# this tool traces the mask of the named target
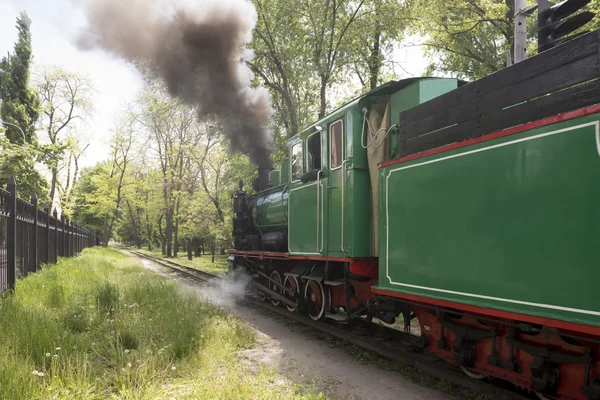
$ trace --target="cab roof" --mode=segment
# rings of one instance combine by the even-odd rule
[[[372,90],[357,97],[333,111],[327,114],[326,116],[305,128],[298,134],[289,139],[286,144],[289,145],[310,134],[314,133],[317,126],[325,125],[334,115],[345,111],[350,108],[359,104],[363,100],[370,97],[381,96],[388,96],[414,83],[422,80],[439,79],[450,79],[452,78],[429,77],[414,77],[395,81],[396,80],[390,81]],[[461,86],[467,83],[466,81],[459,80],[457,85]]]

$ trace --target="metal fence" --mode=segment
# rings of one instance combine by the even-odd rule
[[[41,264],[49,264],[56,263],[59,257],[72,257],[80,253],[83,249],[97,244],[97,239],[95,234],[71,222],[63,213],[59,219],[56,208],[51,214],[49,207],[45,205],[43,210],[38,209],[38,198],[33,196],[30,203],[17,197],[17,185],[15,179],[11,177],[6,190],[0,188],[0,292],[14,288],[16,280],[26,276],[38,270]]]

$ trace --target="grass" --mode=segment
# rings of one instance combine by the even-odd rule
[[[143,269],[136,260],[111,249],[86,249],[80,257],[61,261],[55,266],[43,268],[40,272],[18,282],[14,292],[0,296],[0,399],[102,399],[106,398],[145,399],[193,398],[202,399],[314,399],[323,397],[309,393],[264,368],[257,369],[239,362],[238,351],[256,346],[256,335],[249,325],[211,304],[202,302],[194,294],[182,294],[175,283]]]
[[[204,271],[215,274],[223,274],[227,272],[227,259],[228,255],[215,254],[215,264],[212,263],[212,254],[206,254],[199,257],[193,257],[193,260],[188,260],[187,255],[187,251],[179,252],[177,257],[167,257],[162,254],[160,248],[152,250],[154,251],[149,251],[146,249],[137,249],[137,251],[157,257],[168,259],[183,265]]]

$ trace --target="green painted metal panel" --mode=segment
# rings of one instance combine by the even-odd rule
[[[323,232],[323,182],[318,183],[314,182],[307,184],[299,184],[289,191],[289,208],[288,215],[289,219],[288,234],[289,252],[292,254],[320,254],[321,249],[324,245]]]
[[[444,78],[442,79],[428,79],[419,81],[419,103],[423,103],[453,90],[458,87],[458,80],[453,78]]]
[[[596,114],[412,161],[383,168],[380,173],[381,185],[380,288],[503,310],[600,326],[600,269],[598,259],[600,248],[600,115]]]
[[[349,143],[347,147],[350,151],[346,167],[345,210],[345,219],[344,223],[345,229],[344,246],[347,251],[347,256],[357,258],[371,257],[371,193],[366,150],[362,148],[361,139],[363,116],[362,111],[357,107],[347,115],[348,125],[352,127],[351,133],[347,136]]]

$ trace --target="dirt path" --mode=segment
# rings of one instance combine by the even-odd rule
[[[274,369],[291,381],[312,388],[336,399],[421,400],[451,399],[451,397],[437,390],[417,385],[398,372],[386,371],[370,364],[362,363],[343,349],[335,347],[322,340],[309,328],[267,315],[267,311],[240,304],[235,300],[235,296],[223,293],[222,288],[209,285],[202,286],[170,273],[148,260],[140,259],[146,267],[154,271],[178,280],[183,287],[196,292],[211,301],[230,310],[241,318],[245,319],[256,329],[260,339],[259,345],[254,349],[246,351],[242,354],[244,361],[254,365],[264,364]]]

